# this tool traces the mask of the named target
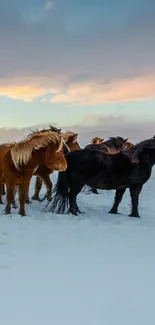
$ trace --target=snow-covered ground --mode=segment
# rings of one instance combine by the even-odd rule
[[[78,198],[79,206],[84,213],[76,217],[68,215],[59,215],[43,212],[44,204],[33,202],[27,209],[27,217],[22,218],[13,210],[12,217],[1,215],[0,220],[0,324],[5,325],[129,325],[155,325],[155,169],[151,178],[144,187],[140,200],[140,211],[141,219],[129,218],[130,198],[127,192],[119,208],[121,215],[111,215],[106,212],[112,207],[114,192],[100,191],[100,195],[81,193]],[[34,178],[31,185],[31,195],[34,187]],[[5,206],[0,206],[1,214]],[[51,179],[57,178],[55,173]]]

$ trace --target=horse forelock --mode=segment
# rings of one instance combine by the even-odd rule
[[[64,147],[63,153],[66,154],[70,152],[71,151],[69,147],[64,140],[63,138],[63,149]],[[65,151],[66,151],[66,152],[65,153]]]
[[[63,133],[61,133],[61,134],[65,142],[74,141],[72,142],[77,142],[78,135],[79,134],[71,131],[67,131]]]
[[[18,169],[23,165],[25,165],[31,160],[33,151],[36,151],[44,147],[48,147],[53,144],[55,144],[58,149],[60,145],[62,140],[60,136],[57,133],[53,132],[45,131],[47,132],[39,132],[32,135],[26,139],[20,142],[14,144],[12,148],[11,149],[11,154],[12,160],[16,168]]]

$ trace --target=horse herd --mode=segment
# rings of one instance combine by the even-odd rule
[[[50,125],[49,129],[37,130],[28,135],[24,140],[19,142],[7,143],[0,145],[0,203],[3,204],[2,200],[2,196],[6,194],[6,201],[5,214],[11,214],[11,205],[16,209],[15,193],[19,191],[19,214],[25,217],[25,203],[30,204],[29,191],[29,187],[32,176],[36,175],[35,190],[31,199],[41,201],[47,199],[48,203],[47,210],[52,212],[65,213],[66,209],[72,214],[77,215],[80,211],[76,200],[79,193],[85,186],[89,186],[93,194],[98,194],[97,189],[108,190],[116,190],[114,203],[110,212],[116,214],[120,203],[127,188],[129,189],[131,197],[132,208],[130,216],[135,217],[139,217],[138,207],[139,195],[142,189],[143,185],[147,182],[151,175],[152,168],[155,163],[155,136],[147,140],[145,140],[135,145],[121,137],[112,137],[106,141],[97,137],[92,139],[90,143],[83,149],[81,149],[78,140],[78,134],[70,131],[65,132]],[[55,170],[59,172],[57,182],[53,189],[50,176]],[[39,196],[43,181],[46,187],[46,194],[42,200]]]

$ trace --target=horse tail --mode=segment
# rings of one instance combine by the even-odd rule
[[[52,198],[50,202],[48,203],[47,207],[48,211],[54,213],[63,214],[65,211],[69,206],[69,187],[68,174],[68,170],[61,172],[58,173],[58,177],[57,182],[53,188],[52,193]]]

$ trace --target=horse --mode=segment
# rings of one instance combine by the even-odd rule
[[[35,192],[31,199],[35,200],[42,201],[46,198],[48,199],[46,200],[50,200],[52,187],[52,183],[49,175],[53,173],[55,169],[51,169],[46,166],[41,164],[36,170],[33,175],[34,176],[38,176],[36,177],[35,188]],[[78,134],[70,131],[68,131],[64,133],[61,132],[61,129],[57,129],[57,128],[51,125],[49,129],[36,130],[31,132],[28,136],[29,137],[40,132],[44,133],[48,131],[49,132],[55,132],[62,136],[62,137],[65,142],[65,144],[63,148],[63,152],[64,154],[71,150],[71,151],[75,150],[80,149],[80,147],[77,141]],[[43,199],[39,199],[39,195],[42,185],[43,181],[47,189],[47,191]],[[29,190],[27,193],[26,199],[26,203],[30,205],[31,202],[29,198]],[[12,202],[14,208],[16,208],[15,198]]]
[[[93,140],[90,141],[90,144],[100,144],[105,140],[103,138],[95,137],[91,139]]]
[[[46,166],[42,164],[43,165],[39,165],[39,166],[34,174],[34,175],[38,176],[36,177],[35,188],[35,192],[33,196],[32,197],[33,200],[43,201],[45,199],[49,200],[51,199],[52,183],[52,182],[49,175],[53,173],[54,171],[54,169],[49,168]],[[70,151],[72,151],[80,149],[80,148],[79,144],[77,140],[78,134],[70,131],[68,131],[64,133],[61,132],[61,129],[58,130],[57,131],[55,127],[55,132],[59,133],[62,137]],[[43,199],[41,199],[40,200],[39,195],[42,185],[43,181],[47,189],[47,191]],[[28,196],[27,194],[27,198],[26,203],[30,203],[30,201]]]
[[[129,142],[128,143],[128,139],[125,139],[119,136],[115,137],[110,137],[109,140],[105,141],[101,143],[97,143],[86,145],[88,146],[84,147],[90,150],[98,150],[104,153],[114,154],[120,151],[120,150],[129,148],[134,145],[133,144]],[[91,188],[91,192],[94,194],[98,194],[98,192],[96,188]]]
[[[19,213],[21,216],[25,216],[25,204],[26,194],[28,190],[31,178],[40,164],[43,164],[49,168],[54,169],[58,171],[62,170],[66,170],[67,166],[67,162],[65,158],[62,150],[64,143],[63,138],[55,132],[38,132],[37,134],[33,134],[24,140],[17,143],[8,144],[0,145],[0,184],[6,184],[7,192],[7,203],[5,209],[5,214],[10,214],[11,210],[11,204],[14,197],[14,191],[17,184],[19,187],[19,198],[20,206]]]
[[[34,132],[34,130],[31,130],[32,132],[28,134],[28,137],[30,137],[35,134],[41,132],[43,133],[48,132],[55,132],[59,134],[61,133],[61,129],[59,129],[51,125],[50,124],[48,129],[45,128],[39,131],[37,128]],[[4,195],[6,194],[5,187],[5,185],[3,184],[1,184],[1,194]],[[28,194],[27,195],[27,203],[31,203],[29,199]],[[16,205],[14,199],[13,200],[13,206],[16,207]],[[2,204],[2,200],[1,198],[1,202]]]
[[[63,172],[59,172],[57,182],[53,189],[52,195],[52,201],[47,204],[48,211],[59,213],[64,213],[67,207],[69,206],[69,212],[74,215],[77,215],[80,211],[77,205],[76,199],[85,184],[94,187],[104,190],[116,190],[114,202],[112,209],[108,212],[117,214],[119,205],[127,188],[129,189],[131,198],[132,206],[130,217],[140,217],[138,209],[139,195],[141,192],[144,184],[148,181],[151,176],[152,168],[155,163],[155,136],[152,138],[141,142],[125,150],[122,150],[114,155],[102,153],[102,152],[95,150],[82,149],[74,152],[71,152],[66,155],[67,165],[67,169]]]

